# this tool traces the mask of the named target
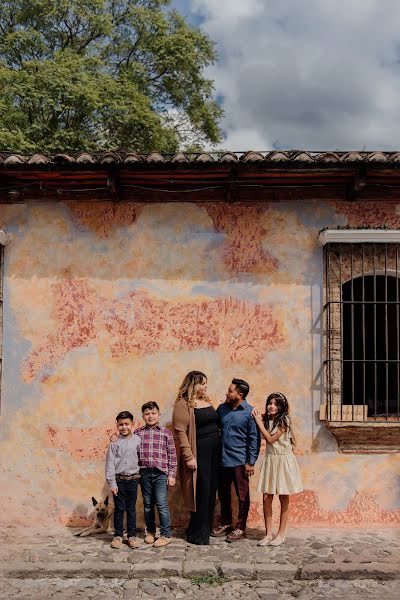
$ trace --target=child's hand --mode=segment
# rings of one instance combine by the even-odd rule
[[[118,496],[118,488],[116,487],[112,488],[110,488],[110,490],[112,493],[112,494],[116,496],[117,494]]]
[[[174,477],[168,477],[167,483],[168,487],[171,487],[175,486],[176,480]]]
[[[261,415],[258,409],[257,408],[253,408],[251,415],[254,419],[256,421],[261,420]]]

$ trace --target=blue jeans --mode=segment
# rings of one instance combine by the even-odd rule
[[[138,485],[138,479],[134,480],[117,480],[118,494],[113,496],[114,502],[114,521],[115,535],[118,536],[123,537],[123,521],[124,511],[127,515],[127,532],[128,538],[136,536],[136,505]]]
[[[160,523],[160,533],[162,537],[171,537],[170,515],[169,513],[168,498],[167,475],[156,468],[140,468],[142,494],[143,498],[145,520],[147,532],[152,533],[156,533],[155,514],[155,507],[157,507]]]

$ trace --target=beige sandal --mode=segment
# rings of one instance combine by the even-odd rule
[[[272,540],[273,539],[271,535],[267,535],[261,539],[257,544],[257,546],[261,546],[263,547],[269,545],[269,544]]]
[[[280,537],[276,536],[273,540],[270,541],[268,545],[271,546],[279,546],[285,544],[286,538],[284,537]]]

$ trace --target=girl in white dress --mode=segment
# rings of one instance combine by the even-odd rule
[[[262,416],[257,409],[253,409],[252,415],[255,420],[266,443],[266,450],[260,474],[258,485],[258,491],[263,493],[263,505],[266,531],[266,535],[257,545],[262,546],[277,546],[284,543],[289,513],[289,495],[302,491],[301,477],[293,448],[295,441],[291,421],[289,415],[289,408],[287,399],[282,393],[276,392],[269,395],[266,401],[266,412]],[[281,508],[279,529],[276,536],[272,536],[272,503],[274,494],[278,494]]]

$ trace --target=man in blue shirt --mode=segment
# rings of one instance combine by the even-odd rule
[[[216,538],[227,534],[226,541],[231,542],[237,541],[245,537],[246,524],[250,505],[249,479],[254,473],[254,466],[260,450],[260,435],[256,424],[251,415],[253,408],[247,403],[246,398],[249,391],[248,383],[240,379],[233,379],[226,394],[226,402],[220,405],[217,410],[220,419],[221,439],[221,467],[220,472],[219,495],[221,507],[221,526],[213,530],[212,535]],[[239,503],[238,518],[236,528],[232,529],[231,487],[233,482]]]

